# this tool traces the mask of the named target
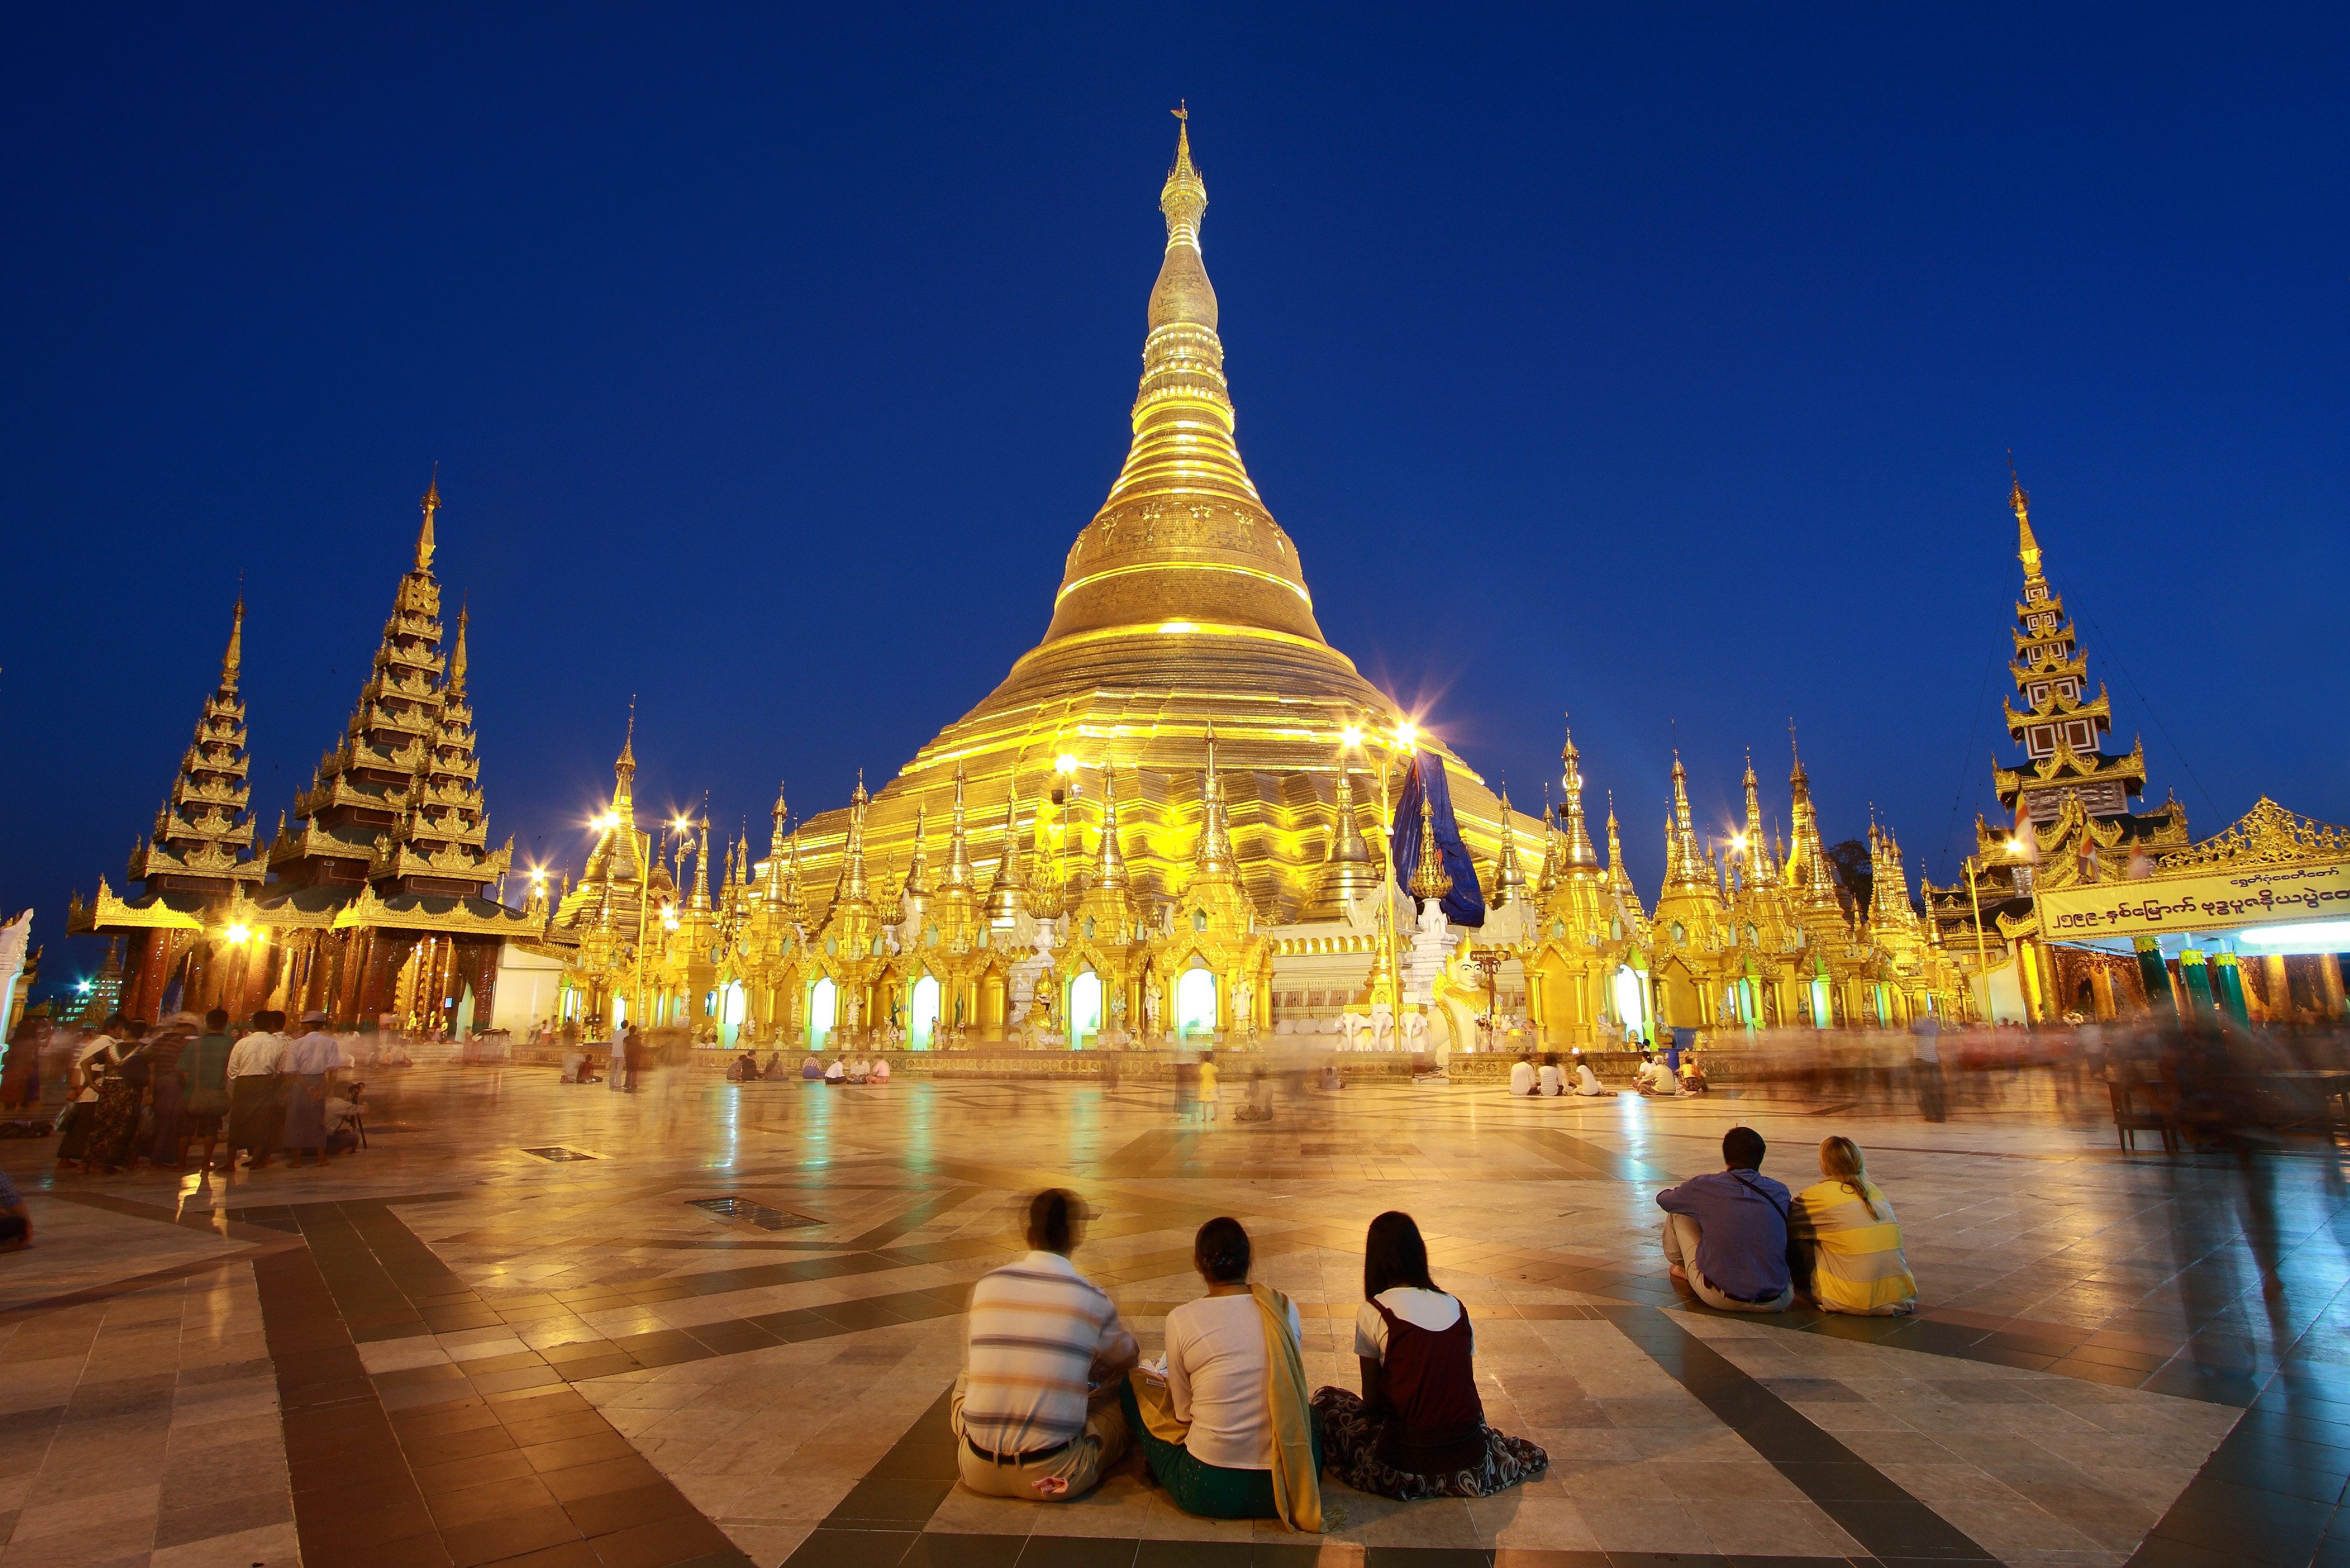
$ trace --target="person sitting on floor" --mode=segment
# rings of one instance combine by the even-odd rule
[[[1565,1080],[1556,1052],[1546,1053],[1538,1075],[1537,1093],[1544,1097],[1558,1097],[1565,1093]]]
[[[1128,1398],[1110,1397],[1103,1385],[1115,1381],[1120,1390],[1139,1350],[1108,1295],[1076,1272],[1069,1258],[1082,1240],[1087,1212],[1083,1199],[1063,1189],[1037,1192],[1028,1206],[1025,1256],[980,1277],[972,1288],[967,1319],[965,1367],[951,1389],[949,1412],[962,1486],[983,1495],[1060,1503],[1085,1495],[1131,1445]]]
[[[1692,1095],[1704,1093],[1711,1088],[1710,1078],[1699,1064],[1694,1050],[1683,1054],[1679,1073],[1680,1088],[1684,1094]]]
[[[1530,1053],[1522,1054],[1510,1069],[1508,1092],[1513,1096],[1522,1097],[1532,1096],[1536,1091],[1537,1073]]]
[[[1605,1089],[1587,1061],[1577,1060],[1573,1094],[1582,1097],[1616,1097],[1617,1092]]]
[[[1809,1293],[1824,1311],[1861,1315],[1903,1315],[1916,1311],[1918,1289],[1904,1255],[1900,1224],[1886,1197],[1866,1175],[1861,1151],[1850,1138],[1832,1135],[1819,1145],[1819,1163],[1824,1179],[1794,1197],[1790,1226],[1799,1263],[1807,1272]]]
[[[824,1070],[824,1079],[828,1085],[837,1086],[847,1083],[847,1070],[843,1060],[837,1056]]]
[[[1767,1148],[1760,1133],[1740,1125],[1723,1135],[1723,1171],[1702,1174],[1656,1194],[1656,1203],[1668,1213],[1661,1236],[1672,1279],[1688,1285],[1701,1301],[1718,1310],[1746,1313],[1783,1312],[1792,1302],[1792,1283],[1786,1258],[1792,1199],[1783,1184],[1758,1172]]]
[[[876,1056],[869,1063],[867,1080],[868,1084],[877,1085],[889,1084],[891,1072],[889,1062],[884,1057]]]
[[[1641,1095],[1650,1097],[1677,1097],[1681,1092],[1679,1080],[1672,1066],[1662,1057],[1644,1051],[1642,1065],[1635,1078]]]
[[[1124,1379],[1120,1404],[1155,1479],[1177,1508],[1197,1516],[1224,1519],[1280,1519],[1293,1530],[1316,1532],[1322,1528],[1318,1477],[1323,1456],[1303,1373],[1300,1320],[1295,1303],[1276,1290],[1247,1282],[1252,1250],[1246,1231],[1236,1219],[1218,1217],[1202,1225],[1195,1236],[1193,1265],[1208,1287],[1207,1296],[1176,1306],[1166,1317],[1164,1381],[1139,1372]]]
[[[806,1055],[802,1064],[800,1075],[803,1080],[814,1081],[822,1080],[825,1076],[825,1067],[819,1056],[813,1052]]]
[[[1360,1365],[1362,1396],[1331,1386],[1316,1390],[1313,1405],[1326,1436],[1328,1472],[1357,1490],[1405,1501],[1443,1496],[1487,1497],[1544,1473],[1549,1459],[1541,1446],[1487,1428],[1473,1373],[1473,1329],[1461,1302],[1432,1285],[1423,1238],[1409,1215],[1389,1210],[1371,1221],[1364,1250],[1364,1303],[1356,1318],[1355,1350]]]

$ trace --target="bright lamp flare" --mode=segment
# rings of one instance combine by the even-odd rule
[[[1076,758],[1072,753],[1063,753],[1056,758],[1055,766],[1057,772],[1066,774],[1076,773],[1079,764]]]
[[[1341,734],[1342,742],[1350,747],[1358,747],[1363,742],[1365,732],[1361,726],[1349,724],[1344,728]]]
[[[2246,943],[2266,947],[2299,946],[2312,952],[2334,952],[2350,950],[2350,920],[2332,920],[2251,928],[2238,933],[2239,940]]]

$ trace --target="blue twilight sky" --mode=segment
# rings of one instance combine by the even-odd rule
[[[840,804],[858,766],[879,780],[987,691],[1045,627],[1063,558],[1124,455],[1177,99],[1190,99],[1243,452],[1272,510],[1297,540],[1329,637],[1531,807],[1572,709],[1596,813],[1613,791],[1637,876],[1653,885],[1675,735],[1703,819],[1726,825],[1750,744],[1781,813],[1792,716],[1835,837],[1861,832],[1873,802],[1919,866],[1947,878],[1988,788],[2015,568],[2005,452],[2014,450],[2051,563],[2128,735],[2207,834],[2267,793],[2306,814],[2350,820],[2343,687],[2350,361],[2350,27],[2339,7],[1775,7],[1264,8],[45,7],[13,15],[4,60],[5,609],[0,621],[0,908],[38,907],[36,940],[57,939],[68,890],[114,878],[185,746],[244,575],[256,810],[271,824],[347,718],[439,462],[442,581],[475,612],[473,669],[493,826],[531,854],[575,866],[635,691],[645,798],[759,820],[782,774],[805,812]]]

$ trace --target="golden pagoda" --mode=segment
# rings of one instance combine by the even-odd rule
[[[1193,161],[1185,122],[1159,201],[1168,237],[1149,305],[1130,450],[1106,501],[1069,549],[1045,636],[983,700],[930,742],[871,801],[862,824],[866,854],[897,865],[910,855],[919,814],[945,816],[959,777],[974,826],[968,852],[984,864],[1004,857],[1003,823],[1025,842],[1024,895],[1035,913],[1059,914],[1081,902],[1062,881],[1085,873],[1076,802],[1100,798],[1106,769],[1118,769],[1128,896],[1150,907],[1181,891],[1209,814],[1200,792],[1212,726],[1236,883],[1271,923],[1336,912],[1325,887],[1359,893],[1366,885],[1350,789],[1342,805],[1344,736],[1357,725],[1388,749],[1372,765],[1399,766],[1404,751],[1388,739],[1405,714],[1327,642],[1316,620],[1298,548],[1264,504],[1237,448],[1216,301],[1201,249],[1207,189]],[[1442,755],[1463,836],[1488,864],[1499,854],[1502,806],[1473,773],[1424,732],[1418,743]],[[827,879],[839,873],[848,815],[832,810],[806,823],[804,871]]]

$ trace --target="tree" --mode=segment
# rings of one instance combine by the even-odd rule
[[[1865,841],[1856,839],[1840,842],[1825,851],[1838,888],[1840,900],[1848,911],[1856,909],[1864,911],[1870,908],[1873,891],[1874,862],[1869,846]]]

